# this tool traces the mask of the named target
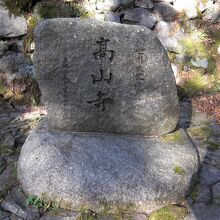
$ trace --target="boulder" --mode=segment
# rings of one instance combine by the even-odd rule
[[[212,187],[213,201],[216,205],[220,205],[220,180],[219,182],[213,185]]]
[[[182,48],[181,43],[173,36],[169,36],[171,37],[159,37],[160,40],[163,45],[167,51],[175,53],[180,53],[182,52]]]
[[[6,210],[12,213],[16,216],[22,218],[20,219],[33,220],[37,220],[40,218],[39,215],[38,209],[36,207],[28,205],[26,199],[27,201],[27,199],[20,188],[16,187],[11,190],[1,203],[1,207],[5,210]]]
[[[177,53],[181,53],[183,50],[181,43],[182,40],[184,35],[183,31],[180,29],[176,29],[175,24],[175,22],[173,22],[159,21],[156,25],[154,30],[156,33],[163,46],[164,46],[166,50],[172,52]]]
[[[216,2],[215,4],[211,2],[208,2],[206,6],[207,6],[206,9],[206,10],[203,14],[203,20],[207,21],[209,20],[213,22],[220,22],[220,2]]]
[[[184,11],[187,18],[189,19],[193,19],[197,17],[198,15],[198,10],[197,10],[199,6],[198,4],[198,0],[192,0],[188,1],[176,0],[173,5],[173,6],[178,12],[182,12]]]
[[[195,67],[197,67],[207,69],[208,67],[208,62],[207,58],[202,58],[196,57],[195,59],[191,59],[191,64]]]
[[[0,6],[0,37],[5,37],[3,38],[12,37],[17,37],[23,35],[25,35],[27,32],[27,24],[25,19],[24,16],[16,16],[10,13],[8,9],[5,7],[1,5]]]
[[[172,0],[151,0],[155,3],[164,2],[168,3],[172,3],[174,1]]]
[[[85,9],[91,12],[96,12],[94,13],[113,11],[117,10],[120,6],[127,6],[133,3],[132,0],[104,0],[100,1],[94,0],[84,0],[82,4]]]
[[[10,81],[23,77],[29,77],[33,76],[33,66],[31,60],[26,57],[25,57],[23,53],[18,53],[9,51],[1,58],[0,59],[0,74],[1,74],[5,75],[9,82]]]
[[[147,10],[143,8],[132,8],[125,11],[123,21],[124,19],[124,23],[137,24],[143,26],[144,26],[151,29],[155,26],[156,22],[157,21],[155,16],[150,12]]]
[[[173,24],[172,22],[160,21],[156,24],[156,25],[154,30],[159,38],[162,37],[169,37],[171,35]]]
[[[207,205],[203,203],[194,203],[190,209],[191,213],[191,214],[186,217],[185,220],[219,220],[220,218],[220,207],[216,205],[209,204]]]
[[[4,157],[0,157],[0,175],[1,175],[7,166],[7,165],[6,161]]]
[[[148,213],[155,209],[168,204],[180,202],[189,192],[190,187],[194,180],[194,177],[198,169],[198,158],[197,151],[188,136],[184,130],[179,130],[172,134],[159,138],[149,138],[138,136],[85,133],[78,133],[55,131],[49,131],[45,121],[42,125],[32,132],[23,146],[18,163],[18,179],[23,189],[27,195],[33,195],[55,201],[63,208],[75,210],[85,207],[97,212],[103,211],[103,206],[107,208],[107,211],[126,210],[133,212],[144,212]]]
[[[158,18],[163,20],[166,21],[174,21],[176,19],[177,13],[175,9],[168,3],[164,2],[158,2],[160,3],[155,3],[154,6],[154,14],[156,14]]]
[[[8,191],[9,189],[17,184],[16,173],[16,171],[15,164],[11,163],[4,169],[5,170],[1,173],[0,178],[0,194],[2,195]]]
[[[0,219],[6,220],[4,219],[8,220],[7,219],[9,220],[9,218],[11,214],[11,213],[3,211],[0,209]]]
[[[135,2],[135,6],[138,7],[149,9],[152,9],[154,6],[153,2],[150,0],[136,0]]]
[[[9,47],[7,42],[1,41],[0,42],[0,57],[7,51]]]
[[[120,5],[120,1],[118,0],[104,0],[102,1],[96,1],[95,3],[97,11],[98,10],[105,11],[109,11],[117,9]]]
[[[104,20],[107,21],[112,22],[121,23],[120,17],[119,14],[115,13],[107,13],[105,16]]]

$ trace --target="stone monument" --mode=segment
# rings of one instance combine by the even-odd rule
[[[185,131],[180,130],[168,135],[163,135],[174,131],[179,118],[179,106],[174,77],[166,52],[153,32],[143,27],[96,21],[92,20],[70,19],[53,19],[40,22],[35,32],[36,49],[34,56],[35,69],[46,107],[48,111],[48,117],[28,138],[23,146],[18,165],[18,179],[26,194],[33,195],[56,201],[61,207],[75,210],[86,207],[99,212],[106,206],[112,211],[122,207],[127,207],[138,212],[148,212],[167,204],[180,201],[189,191],[191,182],[198,169],[198,159],[196,150]],[[181,174],[174,171],[176,167],[181,168]]]

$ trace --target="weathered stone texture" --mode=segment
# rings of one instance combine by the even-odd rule
[[[25,19],[24,16],[17,16],[13,15],[5,6],[3,6],[0,1],[0,36],[5,37],[15,37],[20,36],[26,34],[27,30],[27,24]]]
[[[91,20],[69,19],[53,19],[42,22],[35,31],[36,50],[34,56],[34,62],[44,100],[47,107],[50,127],[56,129],[76,131],[80,132],[123,133],[147,135],[160,135],[172,131],[175,127],[178,120],[179,112],[178,101],[173,73],[166,52],[157,38],[149,29],[143,27],[124,25],[107,22],[99,22]]]
[[[49,131],[44,127],[33,132],[28,138],[22,149],[18,164],[18,178],[22,187],[28,195],[44,196],[47,198],[60,202],[61,207],[68,208],[75,210],[83,207],[87,207],[95,211],[100,211],[104,205],[114,210],[120,208],[128,206],[130,211],[134,210],[138,212],[149,212],[164,205],[172,203],[180,202],[189,191],[190,184],[193,180],[193,175],[197,172],[198,166],[198,157],[196,151],[188,137],[183,130],[178,131],[174,136],[179,138],[146,138],[137,136],[115,135],[86,133],[72,133]],[[179,173],[175,171],[175,167],[180,167],[185,172]]]

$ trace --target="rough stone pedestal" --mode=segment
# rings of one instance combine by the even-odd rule
[[[49,131],[45,125],[33,131],[28,138],[22,149],[18,165],[18,178],[22,187],[28,195],[33,195],[57,201],[61,207],[77,210],[83,207],[89,208],[95,211],[100,211],[105,207],[113,211],[119,208],[126,208],[133,211],[140,212],[149,212],[169,203],[180,202],[184,196],[188,193],[190,184],[194,175],[198,169],[198,159],[196,150],[184,130],[180,130],[173,134],[160,138],[147,138],[138,136],[114,135],[87,133],[79,133],[55,131]]]

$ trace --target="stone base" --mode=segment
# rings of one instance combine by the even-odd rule
[[[46,126],[41,126],[33,132],[28,138],[22,149],[18,164],[18,178],[21,185],[26,194],[30,195],[34,195],[58,202],[61,207],[76,210],[85,207],[98,212],[104,208],[113,211],[119,208],[140,212],[145,212],[149,213],[153,210],[169,203],[180,202],[188,192],[193,179],[198,169],[198,156],[195,148],[185,131],[181,130],[161,138],[149,138],[137,136],[127,136],[87,133],[72,133],[49,131]]]

